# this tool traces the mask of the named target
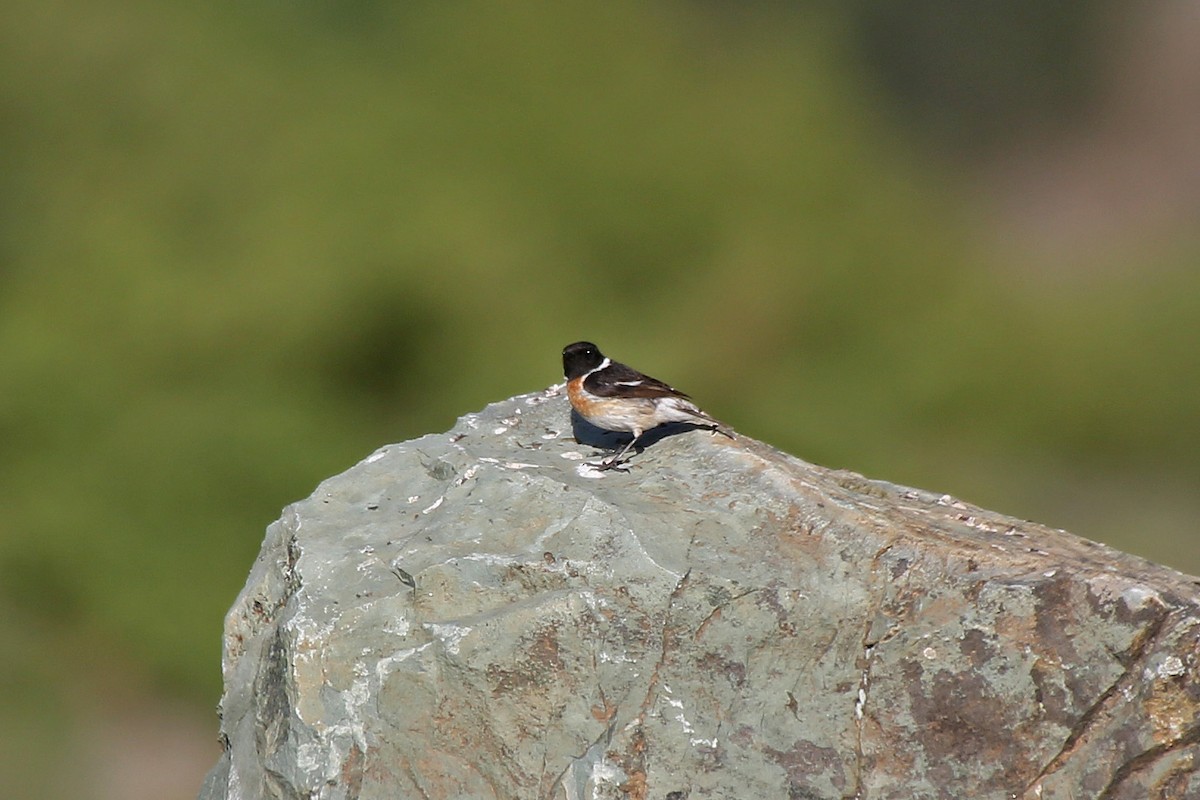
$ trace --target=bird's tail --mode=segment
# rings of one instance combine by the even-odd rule
[[[713,432],[722,434],[732,440],[734,437],[732,433],[728,431],[724,425],[718,420],[697,408],[693,406],[692,408],[688,408],[687,412],[710,427]]]

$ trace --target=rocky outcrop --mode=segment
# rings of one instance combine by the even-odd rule
[[[226,619],[222,735],[226,747],[200,798],[516,798],[670,800],[709,798],[1200,798],[1200,592],[1194,579],[1077,537],[967,505],[955,499],[813,466],[743,436],[730,439],[680,427],[665,431],[621,473],[589,467],[597,430],[574,430],[560,386],[464,416],[452,431],[382,448],[287,510],[270,528],[246,586]]]

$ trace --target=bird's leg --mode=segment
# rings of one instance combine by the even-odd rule
[[[641,432],[637,431],[629,443],[616,455],[602,462],[598,465],[600,469],[604,470],[616,468],[620,465],[622,457],[633,447],[641,436]]]

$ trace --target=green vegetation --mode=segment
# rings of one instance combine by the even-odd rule
[[[967,245],[972,220],[939,170],[891,128],[837,46],[832,16],[772,9],[736,13],[707,4],[502,5],[482,3],[220,3],[192,8],[129,0],[49,5],[17,0],[0,24],[0,204],[0,614],[42,642],[0,666],[15,675],[62,654],[54,637],[111,647],[95,657],[140,664],[161,685],[211,704],[218,694],[220,624],[278,510],[381,445],[449,427],[455,417],[490,401],[559,381],[561,345],[582,337],[684,388],[735,428],[811,460],[935,490],[1074,530],[1197,573],[1195,486],[1200,485],[1200,285],[1194,241],[1120,269],[1041,277],[993,263]]]

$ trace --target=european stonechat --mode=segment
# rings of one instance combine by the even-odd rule
[[[634,437],[618,454],[600,463],[600,469],[610,469],[618,466],[625,455],[638,441],[646,431],[666,423],[677,422],[697,424],[733,438],[731,434],[722,429],[719,422],[699,409],[687,395],[660,381],[603,355],[595,344],[581,340],[563,349],[563,362],[569,401],[577,413],[590,424],[606,430],[631,433]]]

